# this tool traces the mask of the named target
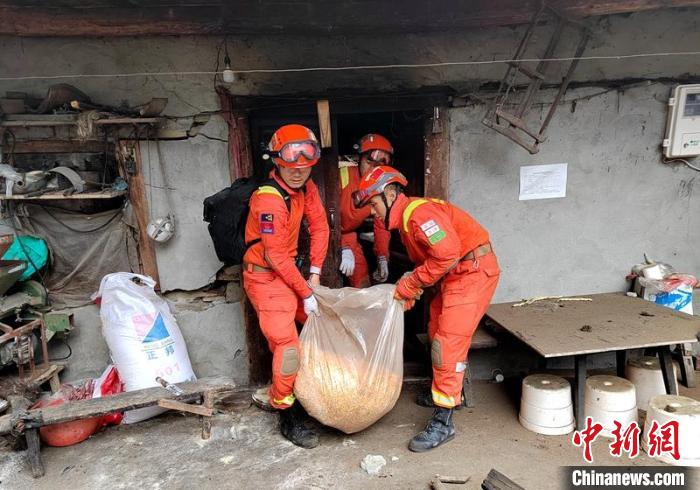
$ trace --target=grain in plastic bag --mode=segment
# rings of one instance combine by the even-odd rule
[[[322,423],[349,434],[363,430],[373,424],[393,408],[401,391],[403,371],[403,342],[404,330],[402,305],[394,299],[395,285],[377,285],[370,288],[360,289],[351,288],[333,289],[319,287],[314,290],[322,316],[310,315],[300,335],[301,349],[301,363],[295,383],[295,395],[310,415]]]

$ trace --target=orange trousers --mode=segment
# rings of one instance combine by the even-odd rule
[[[360,288],[370,287],[369,272],[368,265],[361,245],[358,240],[354,240],[351,244],[346,245],[352,251],[355,261],[355,267],[352,275],[348,278],[351,287]]]
[[[304,323],[306,319],[302,302],[291,288],[274,272],[254,272],[244,271],[243,275],[245,291],[257,313],[261,330],[267,341],[270,350],[273,354],[272,371],[272,384],[270,388],[269,397],[272,406],[279,409],[289,408],[294,402],[294,385],[300,361],[300,345],[295,320]]]
[[[430,316],[428,332],[431,343],[431,353],[433,373],[432,393],[434,404],[446,408],[452,408],[461,402],[461,392],[468,351],[472,337],[481,319],[487,310],[496,288],[500,273],[497,258],[492,252],[475,260],[462,261],[438,283],[439,291],[430,304]]]

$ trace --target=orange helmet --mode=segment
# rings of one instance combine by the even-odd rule
[[[408,183],[404,175],[394,168],[389,166],[378,166],[368,173],[361,179],[358,190],[353,193],[353,201],[356,207],[360,208],[366,205],[372,197],[382,194],[387,185],[392,184],[398,184],[403,187],[406,187]]]
[[[274,163],[280,166],[291,168],[304,168],[311,167],[317,163],[320,157],[321,151],[316,137],[310,129],[302,125],[296,124],[290,124],[280,127],[273,135],[268,146],[268,158],[272,157]]]
[[[359,143],[354,146],[360,155],[367,155],[370,162],[374,163],[387,165],[391,163],[394,151],[393,147],[388,139],[381,135],[371,133],[362,137],[359,142]]]

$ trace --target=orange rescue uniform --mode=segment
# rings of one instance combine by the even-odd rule
[[[289,211],[282,195],[274,186],[263,185],[251,195],[249,212],[245,232],[246,243],[260,238],[260,241],[249,247],[244,256],[244,288],[258,315],[261,329],[273,354],[272,383],[270,390],[270,402],[274,408],[289,408],[294,402],[293,388],[299,364],[299,341],[294,318],[303,323],[306,319],[301,301],[313,292],[295,264],[298,240],[302,219],[306,218],[309,227],[311,272],[320,273],[327,251],[329,239],[329,229],[325,209],[319,195],[318,188],[312,180],[307,181],[304,190],[292,190],[273,170],[270,174],[289,195]]]
[[[350,285],[357,288],[370,286],[368,265],[358,238],[357,231],[370,216],[370,208],[367,206],[360,208],[355,207],[353,203],[352,194],[359,189],[360,177],[358,165],[346,165],[340,167],[341,193],[340,197],[341,209],[341,247],[351,249],[355,260],[355,268],[353,273],[349,278]],[[379,220],[374,220],[374,251],[376,256],[389,258],[389,244],[391,236],[390,232],[383,226]]]
[[[400,193],[389,212],[389,229],[398,229],[410,258],[417,266],[413,272],[401,279],[397,285],[397,295],[409,299],[414,299],[427,287],[436,285],[437,293],[430,305],[429,335],[433,368],[432,396],[435,404],[445,408],[451,408],[460,403],[462,386],[468,351],[473,334],[486,311],[496,288],[500,272],[497,259],[490,247],[488,232],[466,212],[447,202],[435,199],[410,198]]]

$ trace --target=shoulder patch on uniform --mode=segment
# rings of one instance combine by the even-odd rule
[[[260,187],[259,187],[257,191],[257,194],[261,195],[266,194],[271,194],[279,196],[279,197],[284,199],[284,198],[278,189],[277,189],[273,186],[268,185],[264,185]]]
[[[445,233],[433,219],[431,219],[419,225],[431,245],[435,244],[442,240],[446,235]]]
[[[271,213],[261,213],[260,218],[260,232],[267,234],[274,234],[274,215]]]

